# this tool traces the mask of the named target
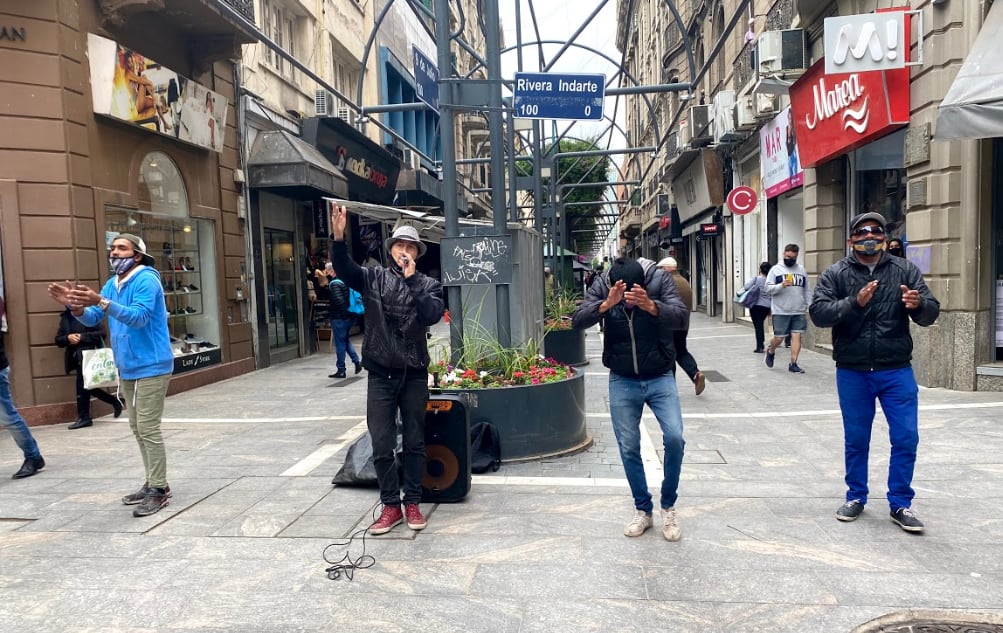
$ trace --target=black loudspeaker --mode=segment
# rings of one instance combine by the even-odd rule
[[[422,502],[430,503],[457,502],[462,500],[471,488],[470,436],[468,410],[459,397],[446,395],[437,395],[430,397],[426,407],[425,432],[426,465],[422,483]]]

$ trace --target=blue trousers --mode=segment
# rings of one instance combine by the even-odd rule
[[[336,354],[336,367],[339,372],[344,372],[346,368],[345,360],[346,350],[351,360],[355,363],[360,362],[359,357],[350,339],[349,333],[351,328],[354,323],[354,319],[332,319],[332,335],[334,342]]]
[[[661,429],[664,453],[663,466],[663,477],[660,496],[660,507],[664,509],[675,506],[684,450],[683,425],[676,382],[673,372],[647,379],[634,378],[609,372],[609,403],[611,419],[621,458],[636,508],[650,514],[653,508],[652,496],[648,489],[640,447],[640,429],[642,409],[646,403],[655,415]]]
[[[900,508],[910,507],[915,494],[911,486],[919,441],[918,426],[918,388],[911,366],[899,369],[880,371],[859,371],[837,368],[837,387],[844,428],[846,500],[858,500],[866,505],[868,494],[868,462],[871,433],[876,409],[875,400],[879,401],[888,424],[891,449],[889,466],[887,499],[893,512]]]
[[[9,430],[16,444],[21,449],[25,459],[40,457],[39,448],[25,421],[14,404],[10,388],[9,374],[10,370],[9,366],[0,371],[0,428],[5,428]]]

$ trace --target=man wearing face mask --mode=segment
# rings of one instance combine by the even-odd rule
[[[166,507],[172,494],[167,481],[166,454],[161,427],[165,399],[174,364],[167,322],[167,312],[161,276],[154,266],[154,258],[148,254],[144,240],[135,235],[123,233],[113,239],[108,260],[114,276],[108,280],[99,293],[83,284],[51,283],[47,290],[53,299],[70,310],[74,317],[87,326],[96,326],[107,316],[112,350],[119,373],[121,388],[126,399],[130,425],[139,446],[145,470],[145,481],[138,491],[121,498],[124,505],[137,505],[133,512],[136,517],[151,515]]]
[[[918,389],[910,362],[913,344],[909,329],[911,321],[921,326],[931,326],[939,315],[940,305],[926,285],[918,268],[908,260],[884,254],[886,221],[882,215],[872,212],[856,216],[850,221],[849,255],[826,269],[820,277],[810,308],[811,319],[818,327],[832,327],[833,355],[837,370],[836,379],[844,430],[846,501],[836,512],[836,519],[846,522],[855,520],[863,511],[868,499],[868,458],[876,398],[880,403],[888,424],[891,447],[887,496],[893,521],[906,531],[921,532],[925,527],[911,508],[914,492],[911,486],[918,446]]]
[[[398,226],[384,244],[390,257],[390,267],[360,267],[350,259],[344,239],[347,217],[346,207],[332,205],[331,216],[332,235],[331,260],[341,280],[362,295],[366,317],[362,364],[368,371],[367,396],[367,426],[372,439],[375,468],[379,484],[382,509],[380,516],[369,528],[370,534],[385,534],[405,520],[411,530],[422,530],[427,524],[420,509],[421,483],[425,470],[424,424],[428,397],[428,369],[427,328],[442,319],[444,311],[441,283],[416,270],[416,260],[427,251],[415,228],[406,225]],[[396,414],[399,409],[402,422],[403,482],[399,480],[394,454],[397,434]]]
[[[797,263],[799,245],[791,243],[784,247],[782,263],[773,266],[767,275],[765,284],[766,290],[771,298],[771,309],[774,335],[769,344],[765,356],[765,364],[771,369],[774,365],[776,350],[785,337],[790,336],[791,342],[791,355],[788,369],[792,373],[805,373],[797,363],[802,343],[802,335],[807,327],[807,314],[811,296],[810,283],[805,269]]]

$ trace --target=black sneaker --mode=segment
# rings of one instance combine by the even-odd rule
[[[775,352],[767,351],[765,355],[765,363],[768,368],[773,368],[774,364],[775,356]]]
[[[917,533],[923,531],[925,526],[918,518],[911,508],[901,508],[891,512],[890,515],[891,520],[899,525],[904,531]]]
[[[36,474],[45,467],[45,460],[40,456],[36,458],[26,458],[21,467],[12,477],[12,479],[21,479],[32,476]]]
[[[797,363],[790,363],[789,366],[789,372],[794,373],[805,373],[804,370],[799,367]]]
[[[361,372],[363,368],[361,362],[355,362],[354,365],[354,373],[357,374]]]
[[[142,503],[152,489],[145,483],[137,492],[124,496],[121,500],[124,505],[134,505]],[[165,488],[165,494],[169,499],[172,495],[172,494],[169,486]]]
[[[346,378],[347,376],[346,372],[344,371],[338,371],[338,372],[328,375],[329,378]]]
[[[148,516],[156,513],[169,504],[170,495],[169,491],[169,487],[161,488],[156,488],[150,487],[145,498],[139,506],[133,510],[133,517],[139,517]]]
[[[860,516],[864,509],[864,504],[855,499],[845,502],[836,512],[836,517],[838,521],[848,522],[856,520]]]

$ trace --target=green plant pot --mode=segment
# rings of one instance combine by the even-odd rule
[[[586,426],[585,374],[578,371],[573,378],[544,384],[488,389],[454,389],[440,390],[445,394],[457,394],[462,398],[469,412],[471,426],[479,421],[486,421],[496,426],[500,437],[502,461],[507,462],[528,460],[573,453],[589,447],[593,443]]]
[[[571,329],[569,330],[551,330],[544,335],[544,355],[571,366],[583,366],[589,363],[585,350],[585,330]]]

